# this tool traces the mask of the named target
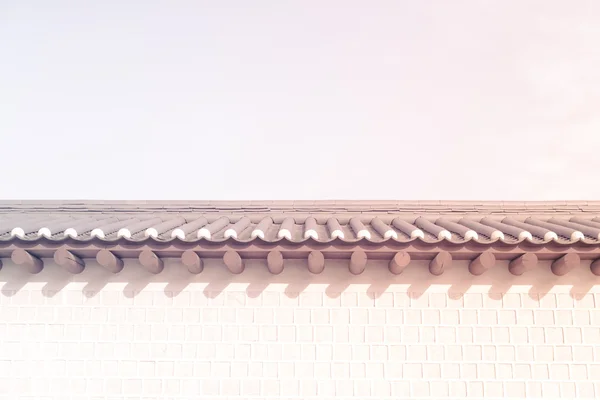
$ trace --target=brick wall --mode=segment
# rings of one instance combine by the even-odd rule
[[[128,263],[122,273],[114,276],[90,261],[82,275],[71,275],[50,262],[40,275],[29,275],[8,262],[0,272],[0,399],[276,399],[338,398],[343,399],[428,398],[600,398],[600,291],[586,265],[561,279],[551,274],[548,265],[518,278],[507,273],[505,263],[477,278],[467,273],[465,264],[459,263],[440,277],[431,277],[424,263],[414,262],[400,277],[389,274],[384,263],[372,262],[362,276],[351,276],[343,262],[330,261],[322,275],[311,275],[300,262],[288,262],[282,275],[272,276],[261,262],[249,262],[243,275],[231,275],[219,262],[208,263],[202,275],[191,275],[175,260],[169,260],[164,272],[153,277],[135,263]]]

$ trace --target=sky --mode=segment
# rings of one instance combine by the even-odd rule
[[[0,0],[0,199],[250,200],[281,199],[484,200],[600,200],[600,1],[513,0],[483,1],[288,1],[234,0],[204,1],[49,1]]]

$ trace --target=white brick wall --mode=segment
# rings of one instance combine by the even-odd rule
[[[0,274],[0,399],[270,399],[336,398],[340,399],[457,398],[600,398],[600,290],[586,266],[560,279],[550,273],[545,263],[539,270],[517,278],[507,273],[505,264],[479,277],[472,277],[461,262],[439,277],[430,276],[424,263],[415,262],[400,276],[390,275],[383,264],[371,263],[363,275],[351,276],[342,262],[328,262],[324,274],[312,276],[300,262],[288,262],[282,275],[271,276],[261,262],[249,262],[243,275],[232,275],[218,262],[209,263],[203,273],[194,277],[173,259],[162,274],[153,277],[134,263],[127,264],[122,274],[112,275],[91,262],[81,275],[70,275],[48,261],[46,269],[39,275],[29,275],[7,262]]]

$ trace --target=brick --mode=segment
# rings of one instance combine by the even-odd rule
[[[388,343],[394,343],[401,342],[402,338],[402,328],[398,326],[391,326],[387,325],[383,327],[384,331],[384,340]],[[354,328],[349,332],[350,334],[354,329]],[[351,336],[355,336],[353,335],[348,335]]]
[[[476,366],[476,378],[484,381],[488,380],[492,380],[496,378],[496,366],[495,364],[487,363],[478,363],[480,364],[475,364]]]
[[[466,293],[464,296],[464,307],[466,308],[470,308],[479,309],[483,308],[483,295],[479,293]]]
[[[482,346],[482,361],[487,361],[485,362],[493,361],[497,361],[499,357],[498,358],[497,350],[496,346],[489,345],[486,345]]]
[[[375,300],[372,294],[365,291],[359,291],[358,293],[357,291],[358,306],[361,307],[374,307],[375,303]]]
[[[356,308],[357,309],[351,309],[350,312],[350,320],[351,324],[356,325],[367,325],[368,323],[368,310],[364,309],[360,309]]]
[[[495,365],[496,373],[496,378],[502,380],[511,380],[513,377],[513,365],[508,363],[498,363]]]
[[[555,324],[554,323],[554,314],[552,310],[536,310],[534,313],[534,321],[536,325],[546,325],[546,326]]]
[[[314,377],[315,370],[314,368],[314,364],[309,362],[296,362],[295,365],[295,377],[301,379],[301,380],[310,378]],[[350,365],[352,364],[348,364],[348,368],[350,371]]]
[[[463,325],[477,325],[478,323],[478,315],[477,317],[478,311],[474,309],[472,310],[461,310],[460,315],[460,324]],[[490,313],[494,313],[494,311],[490,311]]]
[[[486,381],[484,383],[484,394],[486,397],[493,398],[491,397],[503,398],[504,396],[504,386],[502,382]]]
[[[545,336],[545,342],[551,344],[557,344],[564,343],[565,341],[563,334],[563,328],[548,327],[544,328]]]
[[[407,346],[403,345],[391,345],[388,347],[389,351],[389,359],[395,361],[402,360],[406,360],[407,358]]]
[[[521,303],[523,308],[539,308],[540,306],[540,298],[539,294],[535,293],[523,293],[519,295]]]
[[[461,398],[596,398],[600,388],[593,380],[600,375],[600,319],[593,287],[588,294],[553,293],[538,295],[525,286],[512,286],[509,293],[449,293],[437,286],[410,297],[385,274],[366,285],[357,281],[330,292],[331,284],[314,283],[298,293],[286,292],[287,285],[278,280],[261,291],[240,290],[241,281],[230,281],[222,289],[205,292],[203,280],[191,280],[182,292],[167,292],[157,280],[135,294],[117,288],[112,281],[95,291],[81,290],[80,282],[72,281],[49,297],[33,286],[16,297],[0,296],[0,399],[54,400],[68,397],[72,400],[149,400],[158,398],[244,398],[251,400],[270,398],[372,398],[444,397]],[[243,279],[265,279],[248,268]],[[453,269],[445,272],[444,280],[461,279]],[[160,280],[170,281],[169,271],[165,269]],[[35,368],[37,378],[34,385],[29,373]],[[367,288],[381,285],[385,290]]]
[[[572,347],[570,346],[555,346],[554,349],[554,361],[561,362],[568,362],[573,361],[573,356]]]
[[[446,307],[454,309],[459,308],[464,308],[464,298],[463,293],[455,293],[449,292],[447,297],[446,298]]]
[[[499,310],[497,311],[498,315],[498,323],[501,325],[515,325],[517,322],[517,312],[514,310]]]
[[[440,293],[430,292],[432,293],[428,293],[429,301],[429,308],[434,309],[442,309],[446,307],[447,303],[447,295],[444,293]]]
[[[483,397],[484,391],[484,387],[483,382],[476,382],[471,381],[467,382],[467,396],[471,398],[479,398]]]
[[[386,378],[391,380],[402,379],[404,376],[404,364],[399,362],[393,362],[391,363],[386,363],[384,366],[384,370],[385,376]]]
[[[458,363],[444,363],[442,364],[441,365],[441,372],[442,376],[445,380],[458,379],[460,378],[460,364]]]
[[[509,343],[510,341],[510,329],[507,327],[502,326],[498,326],[498,327],[493,328],[493,337],[494,343]]]
[[[422,379],[423,375],[422,364],[418,363],[414,363],[408,364],[404,364],[403,369],[404,372],[403,375],[405,379]]]
[[[523,327],[512,327],[510,330],[510,343],[515,344],[525,344],[530,342],[530,339],[528,335],[528,331],[527,328]],[[542,334],[543,336],[543,332],[542,330]]]
[[[427,346],[423,345],[412,345],[407,347],[407,360],[413,361],[426,361],[427,359]]]
[[[466,382],[462,381],[449,381],[449,393],[450,397],[465,398],[467,395],[467,386]]]
[[[263,377],[266,378],[277,378],[278,374],[278,366],[276,362],[265,362],[263,363],[262,364],[262,369]]]
[[[569,379],[569,366],[566,364],[550,364],[549,367],[549,371],[550,379],[554,380]]]
[[[383,293],[379,293],[379,295],[375,297],[375,306],[378,307],[394,307],[394,293],[389,292],[385,292]]]
[[[573,325],[573,311],[571,310],[556,310],[554,314],[555,322],[556,324],[560,326],[564,326]]]
[[[388,358],[388,351],[387,346],[383,345],[372,345],[370,348],[371,352],[370,359],[377,361],[386,361]]]
[[[404,292],[398,292],[394,293],[394,307],[398,308],[402,308],[409,307],[411,302],[411,298],[408,293]]]
[[[565,343],[573,344],[577,344],[582,343],[582,329],[573,327],[567,327],[562,329],[563,339]],[[600,329],[596,329],[598,333]],[[600,338],[600,333],[597,337]]]
[[[525,382],[514,381],[510,381],[505,383],[505,392],[507,398],[513,398],[524,399],[526,396],[526,386]]]
[[[523,309],[520,309],[516,310],[516,316],[517,324],[524,326],[531,325],[535,324],[534,323],[534,311],[532,310]]]
[[[430,386],[429,382],[423,381],[413,381],[411,387],[411,391],[413,399],[414,398],[429,397],[430,395]]]
[[[549,379],[549,368],[547,364],[532,364],[532,369],[533,379],[540,380],[545,380]]]
[[[541,398],[542,396],[542,382],[529,381],[527,382],[526,383],[526,392],[527,398]]]
[[[527,307],[526,303],[531,302],[532,298],[528,295],[524,295],[529,297],[529,301],[525,300],[521,294],[515,293],[506,293],[502,298],[502,307],[509,309],[518,309],[522,307]]]
[[[405,343],[419,343],[419,330],[418,326],[404,326],[401,330],[401,340]]]
[[[563,309],[567,308],[570,309],[574,308],[574,301],[572,295],[565,293],[558,293],[560,294],[556,294],[556,303],[557,307]]]
[[[350,311],[347,309],[334,309],[330,310],[330,322],[335,325],[348,324],[350,323]],[[325,322],[322,323],[328,323],[329,321]]]
[[[338,380],[335,382],[336,386],[336,396],[345,397],[349,396],[347,397],[353,396],[354,392],[353,384],[352,381],[348,380]]]
[[[457,343],[458,339],[457,340],[456,328],[452,327],[440,326],[442,327],[437,328],[437,342],[439,343],[446,344],[450,344]]]
[[[302,360],[316,360],[316,355],[317,349],[316,351],[317,346],[313,344],[303,344],[301,347]]]
[[[557,304],[556,295],[552,293],[540,293],[539,296],[539,300],[540,306],[541,308],[550,309],[555,309],[557,308]]]
[[[363,363],[351,363],[350,366],[350,374],[351,378],[365,378],[366,376],[366,365]]]
[[[435,327],[423,326],[419,328],[419,339],[421,343],[428,344],[432,344],[436,342]]]
[[[331,345],[317,345],[316,350],[316,359],[319,361],[328,361],[332,359],[332,353],[333,353]]]
[[[311,311],[310,322],[312,324],[316,324],[320,325],[325,324],[329,324],[330,322],[330,310],[326,309],[312,309]]]
[[[297,309],[295,310],[294,311],[294,324],[310,324],[310,309]]]
[[[479,310],[479,324],[482,325],[493,326],[498,324],[498,311],[494,310]]]
[[[579,398],[591,398],[589,399],[595,398],[595,397],[598,392],[599,391],[595,391],[593,382],[578,382],[577,385],[577,389]]]
[[[434,397],[434,398],[447,397],[449,396],[449,386],[448,382],[442,381],[433,381],[429,383],[430,395]]]
[[[457,310],[443,310],[441,313],[441,323],[444,325],[449,325],[454,326],[459,324],[459,311]]]
[[[386,310],[382,309],[368,309],[368,323],[371,324],[379,324],[386,319]]]
[[[587,380],[588,376],[587,371],[587,366],[584,364],[575,364],[571,363],[570,365],[569,363],[569,375],[573,380],[580,381]]]
[[[367,342],[376,343],[382,343],[384,339],[384,330],[382,326],[367,326],[366,329],[366,334],[365,338]]]
[[[270,380],[265,380],[261,381],[261,393],[263,393],[270,396],[279,396],[280,394],[280,383],[278,380],[268,379]]]
[[[357,293],[349,292],[343,292],[341,295],[341,303],[342,307],[354,307],[358,306],[358,298],[356,294]]]
[[[314,329],[314,337],[316,342],[332,342],[333,340],[333,327],[331,326],[315,326]],[[381,332],[381,337],[383,336],[383,332]]]
[[[515,364],[514,367],[514,377],[520,379],[531,379],[532,377],[531,365],[529,364]]]
[[[396,325],[400,325],[403,323],[404,319],[404,314],[403,310],[397,309],[386,309],[385,312],[385,322],[388,324]]]
[[[296,332],[295,336],[297,341],[302,342],[312,342],[314,339],[314,334],[313,327],[308,325],[306,326],[296,326]]]
[[[304,397],[316,396],[318,392],[318,385],[317,381],[313,380],[302,380],[300,383],[300,394]]]
[[[588,365],[588,378],[593,379],[597,379],[596,377],[600,376],[600,375],[597,374],[600,374],[600,365],[596,364],[590,364],[592,365]]]
[[[352,348],[352,346],[348,344],[344,344],[337,343],[333,344],[333,358],[336,360],[347,361],[351,360]]]
[[[423,376],[424,378],[429,380],[434,379],[441,379],[441,366],[440,364],[426,363],[428,364],[423,364]]]
[[[483,308],[490,309],[496,308],[499,309],[503,307],[503,294],[501,293],[489,293],[483,295]]]
[[[418,292],[411,292],[410,294],[409,292],[410,300],[410,307],[415,308],[428,308],[429,306],[429,295],[428,293]]]
[[[463,359],[466,361],[481,361],[483,358],[483,353],[482,355],[483,350],[482,346],[474,345],[465,345],[463,348]]]
[[[544,328],[540,327],[533,327],[531,328],[527,328],[528,334],[528,341],[531,343],[537,344],[541,344],[545,343],[545,332]]]
[[[595,308],[594,295],[591,293],[575,293],[574,296],[574,307],[576,308],[587,309],[591,309]]]
[[[263,366],[264,364],[262,362],[252,361],[248,363],[248,377],[255,378],[263,377]]]
[[[587,326],[591,324],[590,314],[588,310],[574,310],[572,313],[573,324],[579,326]]]
[[[577,398],[577,392],[576,387],[574,382],[560,382],[560,394],[562,398]]]
[[[424,324],[429,325],[439,325],[441,322],[441,314],[439,310],[431,309],[427,309],[429,310],[422,310],[422,317]]]
[[[294,364],[291,359],[290,362],[282,362],[277,364],[277,376],[280,378],[293,378],[295,374],[295,364]],[[333,372],[333,367],[332,370]]]
[[[542,393],[544,397],[552,398],[552,396],[559,396],[560,394],[560,384],[557,382],[548,381],[550,382],[542,382]]]
[[[411,325],[419,325],[423,323],[422,318],[422,314],[421,310],[413,310],[409,309],[404,311],[404,324]]]
[[[367,397],[371,395],[371,383],[368,381],[354,381],[353,390],[354,388],[354,395],[357,396],[363,397]]]
[[[470,343],[487,344],[492,342],[493,338],[493,327],[476,327],[472,329],[464,327],[457,328],[462,331],[460,335],[459,339],[461,343]]]
[[[284,308],[278,308],[273,310],[273,314],[274,322],[279,325],[281,324],[286,325],[290,325],[294,323],[294,313],[288,309]],[[243,322],[236,318],[235,322]]]
[[[345,325],[337,325],[335,326],[334,327],[334,341],[337,342],[341,343],[345,343],[349,342],[349,326]],[[385,327],[384,329],[384,337],[385,335]]]

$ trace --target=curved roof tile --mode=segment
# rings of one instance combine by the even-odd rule
[[[545,243],[553,240],[564,245],[582,240],[591,243],[600,243],[600,202],[511,203],[495,202],[191,202],[103,202],[12,202],[0,201],[0,241],[21,240],[34,241],[49,237],[55,240],[87,240],[91,239],[141,241],[150,239],[164,242],[179,240],[191,242],[201,240],[219,242],[226,240],[277,242],[281,240],[300,242],[311,240],[319,242],[341,241],[351,243],[362,240],[381,243],[387,241],[407,242],[412,240],[464,242],[469,240],[485,244],[498,240],[508,243],[516,243],[528,239],[536,243]]]

